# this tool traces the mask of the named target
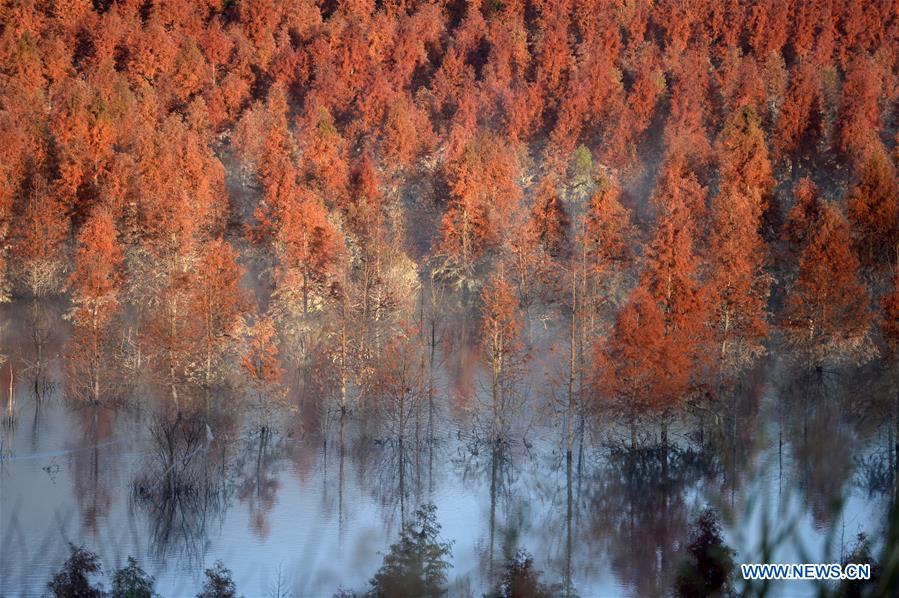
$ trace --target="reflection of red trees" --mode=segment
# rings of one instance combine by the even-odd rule
[[[102,446],[109,440],[115,420],[115,412],[110,409],[95,407],[77,410],[76,416],[80,424],[82,435],[81,443],[72,452],[74,494],[81,510],[83,525],[92,534],[98,534],[103,521],[109,513],[114,495],[112,489],[117,477],[115,451]]]

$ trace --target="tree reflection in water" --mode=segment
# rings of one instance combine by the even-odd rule
[[[268,515],[276,504],[277,493],[281,485],[278,475],[279,464],[281,460],[282,448],[276,439],[271,439],[274,434],[267,426],[259,429],[247,439],[246,446],[239,457],[237,497],[248,506],[250,514],[250,527],[261,539],[265,539],[269,532]]]
[[[196,413],[190,414],[179,412],[174,415],[164,413],[156,416],[150,426],[151,451],[145,463],[131,485],[134,502],[143,509],[149,520],[151,545],[160,557],[185,556],[192,562],[201,562],[205,547],[208,527],[215,518],[224,516],[230,496],[231,471],[226,464],[225,446],[213,444],[206,420]]]
[[[791,544],[798,525],[840,553],[840,509],[878,501],[876,518],[890,507],[895,489],[895,461],[888,423],[865,414],[891,397],[873,388],[867,408],[856,406],[869,386],[857,387],[851,378],[802,376],[784,368],[762,384],[750,383],[724,398],[719,418],[706,417],[701,432],[688,421],[670,429],[667,449],[649,429],[632,450],[624,434],[590,414],[569,461],[559,430],[540,421],[528,427],[528,438],[496,442],[472,433],[478,429],[463,415],[436,411],[437,430],[431,440],[426,384],[406,384],[401,374],[386,406],[371,393],[345,414],[334,408],[329,415],[311,409],[282,413],[261,429],[238,401],[231,410],[148,414],[136,410],[80,407],[43,399],[41,433],[59,425],[71,427],[58,474],[71,494],[69,512],[59,511],[81,527],[55,523],[43,538],[12,521],[6,528],[14,542],[58,548],[76,532],[89,543],[104,542],[103,562],[117,566],[131,553],[170,591],[180,562],[199,573],[214,555],[234,570],[239,592],[252,593],[256,587],[244,587],[248,575],[261,575],[228,561],[221,547],[246,529],[247,510],[254,541],[282,556],[290,590],[315,593],[337,589],[342,574],[355,568],[364,576],[373,575],[389,542],[415,519],[416,506],[434,501],[446,538],[457,542],[447,585],[451,592],[481,593],[500,589],[520,549],[530,551],[530,571],[544,571],[540,581],[557,596],[602,591],[657,595],[669,592],[690,539],[690,524],[708,503],[721,510],[726,537],[742,559],[753,558],[760,539],[744,532],[757,527],[751,499],[761,477],[771,483],[771,514],[789,506],[789,517],[773,522],[770,537]],[[15,576],[40,560],[34,549],[19,555],[11,544],[3,546],[4,574]],[[847,519],[845,545],[863,524],[877,552],[885,540],[876,522]],[[135,432],[137,462],[105,447]],[[118,488],[125,471],[131,483],[131,501],[123,512]],[[194,592],[201,582],[198,575],[181,582],[180,590]],[[35,440],[21,428],[13,441],[25,448]],[[778,494],[776,484],[799,489],[794,495]],[[299,560],[289,561],[291,552],[300,536]],[[329,568],[335,577],[316,577],[320,568]],[[422,399],[396,394],[414,388]],[[809,558],[817,556],[818,545],[806,545]],[[273,521],[297,521],[283,530]],[[16,518],[14,504],[3,516]],[[54,568],[65,559],[52,558]]]

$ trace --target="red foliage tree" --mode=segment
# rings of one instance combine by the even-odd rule
[[[788,38],[790,21],[789,17],[790,3],[773,0],[760,0],[753,3],[748,14],[747,24],[749,43],[757,57],[763,59],[772,53],[781,51]]]
[[[43,296],[57,291],[66,265],[62,251],[69,231],[69,222],[62,205],[42,180],[38,180],[24,199],[25,204],[13,220],[13,252],[17,277],[26,290],[33,296]]]
[[[247,347],[241,359],[240,365],[247,379],[251,390],[256,394],[256,398],[263,411],[263,425],[267,425],[267,416],[271,407],[270,402],[283,396],[281,385],[284,372],[280,362],[275,326],[271,318],[265,317],[257,320],[248,332]]]
[[[632,449],[637,446],[637,424],[646,417],[673,407],[675,397],[668,386],[671,381],[682,387],[686,382],[682,374],[689,372],[690,364],[687,355],[672,343],[672,338],[666,334],[663,316],[658,304],[643,286],[638,286],[627,303],[618,314],[612,334],[606,344],[597,344],[594,353],[594,368],[598,375],[598,388],[601,394],[600,400],[610,401],[612,409],[624,418],[630,428]],[[670,378],[668,374],[674,374],[676,378]]]
[[[68,279],[67,286],[71,293],[73,308],[69,314],[75,327],[69,349],[69,363],[72,376],[71,388],[79,396],[98,404],[106,389],[106,351],[108,326],[118,311],[123,254],[117,239],[118,235],[115,222],[110,212],[102,207],[97,207],[78,232],[74,269]]]
[[[711,260],[708,287],[715,303],[712,323],[714,338],[720,350],[718,354],[726,370],[739,370],[762,351],[761,342],[766,332],[766,309],[770,283],[764,271],[766,247],[760,233],[762,215],[774,184],[762,130],[752,107],[746,107],[732,114],[720,136],[719,144],[721,182],[719,193],[713,202],[712,211]]]
[[[293,202],[285,212],[278,233],[278,242],[280,246],[280,264],[278,276],[281,293],[293,297],[295,292],[299,292],[298,300],[304,317],[326,297],[330,286],[339,272],[345,243],[329,219],[327,210],[318,198],[305,194]]]
[[[224,225],[226,202],[223,166],[207,147],[201,147],[197,138],[177,116],[169,116],[158,130],[152,133],[151,140],[142,147],[137,164],[137,183],[140,189],[136,227],[141,238],[152,253],[170,260],[191,255],[196,242],[218,234]]]
[[[86,181],[96,183],[102,168],[111,155],[118,125],[115,105],[111,103],[82,79],[76,79],[68,85],[61,87],[59,96],[54,101],[55,110],[49,122],[59,153],[60,180],[57,184],[66,200],[74,203],[76,190]]]
[[[554,259],[564,258],[570,251],[568,232],[570,221],[561,198],[556,188],[554,176],[547,176],[539,183],[537,188],[529,226],[530,230],[545,254]]]
[[[632,112],[633,124],[636,133],[641,133],[648,128],[659,100],[664,92],[665,88],[665,77],[657,47],[648,43],[639,47],[628,60],[631,67],[633,81],[627,93],[627,105]]]
[[[560,2],[540,2],[537,7],[539,13],[537,25],[543,35],[536,51],[535,78],[544,91],[545,96],[550,98],[563,96],[561,92],[567,75],[573,65],[573,59],[569,42],[570,12],[570,4],[567,0]]]
[[[708,119],[709,99],[708,55],[699,49],[691,49],[678,59],[673,69],[674,81],[671,85],[671,94],[670,111],[666,122],[664,134],[668,153],[681,155],[687,158],[692,168],[699,169],[707,163],[711,150],[706,123]]]
[[[836,208],[825,204],[822,208],[816,231],[800,255],[798,276],[788,296],[782,323],[789,343],[809,365],[818,366],[826,362],[838,362],[844,360],[863,360],[870,356],[869,329],[870,318],[868,294],[858,275],[859,263],[852,250],[849,226]]]
[[[0,302],[8,300],[11,289],[11,273],[8,268],[8,262],[10,246],[15,237],[14,221],[16,202],[28,171],[29,161],[40,158],[39,147],[30,136],[28,128],[21,115],[8,110],[0,113]]]
[[[846,199],[847,216],[852,227],[856,250],[863,265],[871,270],[882,271],[890,265],[895,269],[899,262],[899,185],[896,178],[896,173],[884,151],[880,146],[876,146],[864,164],[856,182],[850,190]]]
[[[334,124],[331,114],[322,107],[313,120],[312,128],[303,151],[303,160],[305,175],[310,182],[312,188],[318,191],[328,204],[334,206],[342,206],[345,201],[348,188],[349,172],[347,163],[345,142]]]
[[[206,386],[212,383],[215,370],[223,348],[232,344],[250,306],[244,291],[240,285],[244,272],[237,262],[237,253],[229,243],[223,239],[214,239],[204,244],[200,251],[195,269],[197,273],[192,290],[191,306],[193,313],[201,324],[200,328],[202,332],[201,351],[203,362],[203,381]]]
[[[815,233],[824,206],[817,187],[809,178],[802,178],[796,185],[793,191],[794,201],[793,206],[787,216],[782,236],[789,244],[791,252],[798,256]]]
[[[807,151],[813,149],[823,132],[824,116],[817,65],[809,61],[798,66],[793,71],[788,92],[774,128],[772,147],[781,155],[789,155],[801,150]]]
[[[514,212],[520,199],[521,191],[517,184],[518,169],[516,157],[494,137],[482,134],[469,143],[459,161],[453,166],[450,203],[441,223],[441,239],[438,251],[448,259],[448,265],[462,278],[469,276],[473,271],[476,262],[486,249],[496,246],[501,239],[503,224],[501,218]]]
[[[879,143],[879,134],[881,127],[881,111],[879,103],[882,90],[882,77],[880,71],[872,58],[864,55],[857,55],[849,65],[841,92],[839,111],[837,117],[835,141],[836,148],[856,162],[862,162]]]
[[[616,182],[604,171],[598,178],[595,191],[584,211],[576,245],[577,249],[581,282],[580,303],[584,311],[582,326],[585,335],[596,329],[595,316],[616,306],[621,284],[616,284],[633,260],[636,230],[631,221],[630,213],[619,201],[620,191]]]
[[[527,356],[522,339],[519,315],[519,305],[513,289],[500,272],[492,277],[481,293],[482,310],[483,318],[481,326],[482,345],[490,376],[490,401],[487,409],[490,419],[488,426],[490,439],[495,442],[505,440],[509,431],[509,418],[520,406],[521,397],[517,388],[522,375],[521,368]]]
[[[623,207],[619,199],[620,191],[617,185],[608,174],[602,172],[596,183],[596,189],[583,216],[584,222],[581,242],[585,248],[593,270],[600,275],[611,266],[624,263],[632,257],[632,246],[634,231],[630,221],[630,215],[627,209]]]
[[[689,207],[704,199],[705,189],[699,186],[693,175],[685,174],[684,178],[674,177],[675,185],[661,189],[657,186],[655,200],[660,212],[652,238],[645,252],[645,263],[640,284],[656,304],[661,313],[663,329],[663,343],[677,347],[681,358],[652,375],[660,377],[664,390],[654,396],[663,427],[663,433],[676,405],[685,400],[697,376],[705,340],[706,303],[699,279],[700,263],[696,250],[696,238],[698,231],[694,210]]]

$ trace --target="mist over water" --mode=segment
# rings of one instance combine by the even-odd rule
[[[482,370],[467,367],[461,346],[440,372],[434,439],[427,439],[427,413],[416,412],[401,443],[383,412],[361,405],[344,416],[317,408],[317,397],[302,397],[298,408],[279,410],[263,431],[251,404],[221,395],[207,415],[185,416],[174,423],[159,416],[157,390],[138,387],[139,399],[118,407],[84,406],[65,399],[61,351],[65,338],[65,322],[50,327],[43,342],[47,362],[41,371],[15,372],[15,423],[4,426],[0,472],[0,595],[40,595],[68,555],[68,541],[98,553],[107,574],[124,564],[130,554],[156,579],[156,589],[164,596],[195,595],[202,583],[202,570],[220,559],[231,569],[240,594],[266,596],[278,583],[296,596],[328,596],[340,588],[364,591],[401,527],[421,504],[434,502],[442,538],[452,542],[449,595],[479,595],[493,588],[499,568],[519,547],[528,550],[546,581],[563,584],[583,596],[658,595],[669,591],[696,516],[708,504],[721,512],[727,543],[737,551],[735,563],[761,562],[765,539],[779,537],[771,562],[833,562],[845,554],[859,531],[881,543],[895,476],[887,424],[876,417],[879,401],[888,402],[890,384],[873,372],[794,373],[774,355],[745,377],[731,401],[700,431],[692,420],[672,426],[670,448],[626,449],[626,432],[604,417],[588,418],[578,436],[569,468],[559,425],[554,425],[551,351],[538,351],[526,387],[527,406],[515,415],[508,441],[499,447],[480,439],[470,406],[486,391]],[[14,359],[33,362],[34,342],[27,325],[10,327]],[[158,487],[169,481],[172,466],[187,491],[168,501]],[[790,581],[774,590],[812,595],[816,586]],[[11,305],[5,314],[23,313],[24,305]],[[171,438],[171,462],[166,460],[165,438]],[[4,389],[9,386],[9,368],[3,368]],[[645,428],[646,441],[657,431]]]

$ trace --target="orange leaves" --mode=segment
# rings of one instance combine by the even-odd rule
[[[894,275],[891,282],[891,288],[881,301],[882,314],[881,321],[882,334],[886,345],[893,355],[899,355],[899,271]]]
[[[783,238],[788,242],[793,253],[798,254],[811,239],[817,227],[824,205],[820,197],[819,189],[809,178],[802,178],[796,185],[793,191],[794,199],[794,204],[787,217],[783,232]]]
[[[69,382],[70,392],[98,402],[105,389],[105,379],[104,346],[107,340],[109,325],[117,313],[119,304],[118,297],[122,281],[121,268],[124,257],[117,238],[117,230],[112,214],[104,207],[97,207],[91,214],[78,233],[74,270],[68,280],[73,307],[69,315],[75,325],[68,353],[69,360],[68,367],[73,376]]]
[[[518,170],[516,158],[509,148],[503,145],[494,137],[482,134],[469,143],[451,172],[451,195],[450,204],[442,220],[440,251],[457,264],[466,273],[470,273],[476,261],[486,249],[493,247],[501,240],[503,225],[501,218],[513,213],[520,199],[521,191],[517,184]]]
[[[791,154],[799,150],[812,150],[823,132],[824,118],[818,68],[813,62],[809,61],[794,68],[788,92],[777,120],[773,136],[773,148],[781,154]]]
[[[776,172],[784,188],[803,175],[820,183],[825,196],[852,180],[846,203],[852,246],[879,301],[895,266],[899,214],[888,109],[895,103],[896,76],[888,49],[897,24],[883,4],[720,0],[398,3],[361,0],[291,3],[166,0],[151,2],[9,4],[0,8],[0,97],[0,259],[8,258],[23,287],[38,295],[56,290],[65,270],[70,220],[78,234],[70,284],[75,302],[115,295],[122,250],[135,280],[128,290],[151,300],[155,331],[180,369],[170,380],[188,379],[197,359],[179,336],[200,334],[197,321],[206,321],[207,345],[218,348],[245,310],[237,251],[222,239],[237,226],[252,227],[265,290],[275,286],[273,313],[298,341],[303,359],[314,353],[312,325],[327,325],[338,287],[345,292],[343,309],[384,324],[413,294],[417,272],[410,256],[439,255],[448,271],[474,289],[497,263],[505,263],[521,310],[539,310],[554,299],[549,273],[566,269],[592,310],[590,331],[601,329],[631,282],[640,281],[612,339],[623,359],[625,338],[639,344],[650,369],[633,389],[661,388],[672,401],[691,390],[703,352],[729,358],[759,350],[765,330],[769,275],[787,274],[765,260]],[[845,240],[834,232],[821,238],[826,207],[809,181],[800,182],[784,235],[790,251],[826,254]],[[565,180],[565,162],[580,143],[603,172],[590,199],[591,180]],[[807,256],[796,285],[805,302],[832,286]],[[686,354],[686,384],[654,361],[675,345]],[[484,298],[493,319],[501,314],[501,276]],[[634,226],[619,196],[625,194],[636,209]],[[642,336],[641,324],[661,331],[657,342]],[[767,135],[780,162],[776,170],[768,158]],[[122,249],[117,251],[116,225],[121,227]],[[535,190],[524,209],[523,189]],[[840,265],[851,279],[855,263]],[[854,293],[847,281],[832,284]]]
[[[288,206],[283,215],[278,234],[278,243],[280,247],[281,264],[278,272],[279,284],[299,291],[302,309],[305,315],[310,309],[313,302],[320,298],[333,280],[337,278],[342,268],[342,258],[344,254],[344,242],[328,218],[328,213],[324,205],[314,197],[304,196]]]
[[[519,304],[511,284],[500,274],[494,274],[481,293],[482,311],[482,337],[484,345],[490,359],[496,361],[523,349],[523,344],[521,338],[521,324],[519,320]]]
[[[97,207],[78,232],[74,269],[68,279],[67,287],[72,291],[72,300],[77,306],[74,317],[76,323],[84,324],[89,313],[94,317],[99,316],[105,322],[111,317],[117,306],[117,297],[121,284],[121,267],[124,257],[117,239],[118,235],[115,222],[109,210],[103,207]]]
[[[280,365],[279,354],[276,342],[276,335],[273,321],[269,318],[261,318],[251,327],[249,335],[249,345],[241,360],[241,367],[249,378],[252,387],[261,394],[271,385],[278,383],[281,379],[284,372]]]
[[[708,55],[699,49],[690,49],[677,59],[672,69],[674,78],[671,90],[670,112],[667,119],[664,134],[668,153],[679,153],[687,157],[693,166],[702,166],[707,162],[711,150],[706,125],[709,114],[709,80]]]
[[[540,15],[538,19],[543,36],[537,49],[536,81],[542,86],[547,95],[554,97],[562,97],[562,88],[565,78],[573,65],[573,56],[568,42],[570,21],[570,2],[566,0],[558,3],[541,2],[538,8]]]
[[[348,171],[345,142],[335,126],[332,115],[326,108],[320,108],[312,117],[311,128],[308,132],[307,142],[303,152],[303,160],[306,176],[311,179],[312,185],[330,205],[341,205],[345,199],[348,183]]]
[[[54,103],[55,109],[50,118],[50,127],[58,146],[60,157],[60,175],[59,187],[64,193],[68,201],[72,201],[79,186],[86,180],[95,179],[113,152],[113,145],[119,130],[122,106],[116,106],[106,94],[82,80],[78,79],[63,87]]]
[[[873,149],[859,174],[858,179],[847,196],[847,216],[852,226],[856,249],[863,265],[874,270],[880,270],[892,264],[895,270],[899,261],[899,185],[896,178],[896,172],[882,148],[878,145]]]
[[[224,168],[208,147],[201,146],[196,136],[191,133],[179,118],[172,115],[142,148],[137,166],[141,233],[150,250],[157,254],[172,256],[188,254],[196,241],[216,234],[224,223],[225,201]]]
[[[879,104],[883,88],[883,80],[880,70],[872,58],[862,54],[855,57],[848,67],[842,89],[835,142],[836,148],[845,154],[857,164],[861,163],[879,143],[878,137],[881,127],[881,113]]]
[[[774,186],[774,180],[760,121],[751,105],[733,112],[719,137],[720,172],[721,180],[719,193],[713,202],[711,252],[713,257],[711,278],[712,286],[719,302],[719,324],[724,352],[730,335],[739,341],[752,344],[764,335],[766,306],[769,286],[764,271],[766,247],[760,234],[763,213],[769,208],[769,198]]]
[[[870,347],[867,341],[870,318],[868,293],[858,276],[858,261],[852,251],[849,227],[844,218],[835,207],[826,204],[821,207],[821,213],[815,232],[800,255],[798,275],[792,290],[787,299],[783,324],[791,344],[800,351],[814,366],[826,361],[839,361],[844,359],[863,360],[870,355]]]
[[[618,315],[610,339],[606,345],[597,344],[594,356],[594,365],[598,375],[599,388],[602,394],[611,400],[617,409],[632,418],[637,417],[650,409],[663,409],[670,406],[673,387],[669,386],[668,374],[689,371],[689,364],[684,362],[684,352],[672,351],[671,339],[665,335],[665,327],[659,306],[644,287],[638,287]],[[672,372],[666,372],[670,365],[677,369]],[[679,389],[683,387],[683,381],[677,381]],[[673,358],[675,362],[667,363],[667,358]]]
[[[388,107],[380,147],[383,163],[389,167],[412,167],[416,159],[435,143],[435,137],[426,113],[404,98],[399,98]]]
[[[62,205],[42,181],[38,181],[25,200],[25,204],[13,223],[13,251],[17,262],[19,279],[27,290],[34,296],[41,296],[58,291],[60,277],[65,265],[61,249],[69,230],[69,223]]]
[[[342,242],[329,220],[326,208],[317,199],[307,196],[298,200],[285,210],[279,240],[283,246],[283,261],[287,268],[303,268],[307,267],[317,270],[323,270],[326,263],[332,260],[342,249]]]
[[[707,312],[700,281],[700,263],[696,250],[697,212],[689,206],[696,205],[704,196],[705,190],[696,183],[694,175],[669,164],[667,179],[657,184],[656,201],[660,212],[653,235],[645,251],[642,276],[630,303],[618,317],[624,320],[610,342],[610,351],[626,351],[614,343],[630,342],[629,322],[651,326],[658,339],[643,339],[648,345],[626,350],[643,352],[642,372],[626,372],[627,377],[642,380],[638,389],[631,388],[632,398],[654,402],[654,406],[664,411],[686,398],[704,348],[704,326]]]
[[[559,194],[555,186],[555,177],[547,176],[538,185],[530,222],[530,231],[544,252],[554,259],[565,257],[570,253],[569,232],[569,218]]]
[[[585,246],[592,268],[599,274],[614,265],[621,265],[632,256],[632,246],[635,232],[630,221],[630,214],[621,204],[619,200],[620,191],[615,182],[604,172],[596,183],[596,190],[590,201],[584,216],[582,239],[578,240]]]
[[[491,440],[498,441],[504,439],[509,430],[509,419],[521,405],[521,397],[517,390],[517,386],[524,373],[520,370],[528,358],[521,335],[521,325],[519,319],[519,303],[510,284],[506,281],[501,271],[492,275],[481,293],[482,310],[481,343],[490,373],[490,400],[487,410],[490,415],[489,429]]]
[[[240,283],[245,271],[237,262],[237,253],[231,245],[223,239],[215,239],[206,243],[200,252],[196,267],[197,274],[192,290],[192,310],[203,323],[205,343],[212,346],[222,343],[226,337],[233,336],[241,322],[241,316],[249,310],[250,304]]]

